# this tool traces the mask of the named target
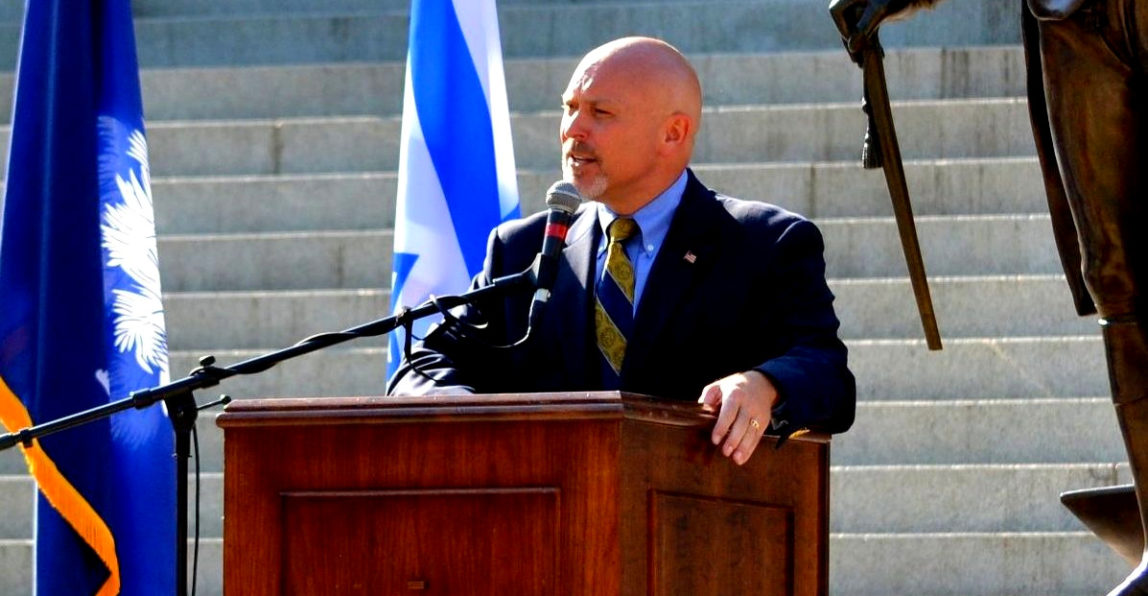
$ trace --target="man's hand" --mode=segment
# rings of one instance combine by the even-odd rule
[[[740,466],[749,460],[771,420],[771,410],[778,397],[778,393],[772,382],[763,374],[756,370],[731,375],[707,385],[703,390],[698,402],[704,405],[707,410],[719,412],[711,437],[715,445],[721,445],[722,453]]]

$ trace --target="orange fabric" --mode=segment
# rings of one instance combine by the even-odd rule
[[[52,460],[40,447],[38,441],[33,440],[30,447],[21,446],[30,473],[47,500],[75,530],[105,564],[109,571],[109,577],[97,592],[96,596],[113,596],[119,593],[121,585],[118,562],[113,535],[107,525],[86,500],[61,473]],[[21,402],[0,377],[0,420],[9,433],[32,425],[31,418]]]

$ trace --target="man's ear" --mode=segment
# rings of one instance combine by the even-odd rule
[[[662,143],[668,149],[676,149],[687,143],[693,133],[694,123],[686,114],[679,112],[675,112],[668,117],[663,128],[663,136]]]

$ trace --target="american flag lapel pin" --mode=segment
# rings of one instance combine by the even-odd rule
[[[691,251],[687,250],[683,258],[686,261],[691,264],[695,263],[698,257]]]

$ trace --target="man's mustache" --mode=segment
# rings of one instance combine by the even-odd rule
[[[596,159],[596,151],[586,143],[577,141],[571,141],[567,146],[564,152],[564,158],[576,157],[582,159]]]

